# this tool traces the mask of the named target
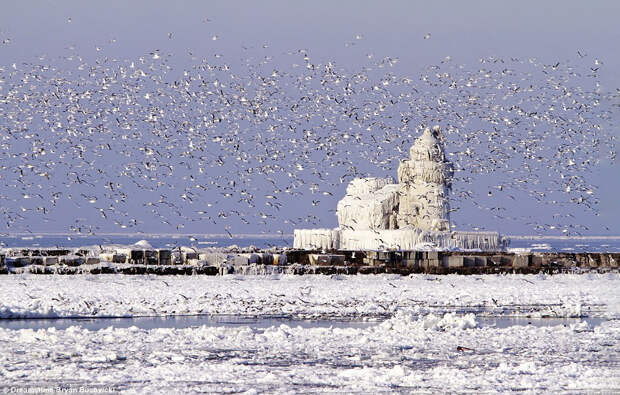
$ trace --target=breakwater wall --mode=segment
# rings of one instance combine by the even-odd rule
[[[444,274],[527,273],[557,273],[595,271],[599,272],[618,271],[620,264],[620,253],[533,253],[527,252],[513,253],[509,252],[419,251],[338,251],[324,252],[292,249],[261,251],[221,251],[196,251],[156,249],[122,248],[111,251],[98,251],[85,249],[7,249],[0,254],[0,274],[32,273],[37,274],[103,274],[107,273],[130,274],[179,275],[267,274],[367,274],[396,273],[404,275],[415,273]]]
[[[296,263],[305,266],[317,266],[334,267],[349,266],[356,267],[359,273],[399,273],[403,274],[416,273],[444,274],[527,273],[550,273],[596,271],[600,272],[613,271],[618,271],[620,264],[620,253],[558,253],[554,252],[544,253],[519,252],[515,253],[500,251],[481,252],[447,251],[339,251],[332,254],[312,253],[305,251],[290,251],[286,260],[292,264]]]

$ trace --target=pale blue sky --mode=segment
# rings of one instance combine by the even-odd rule
[[[259,58],[266,53],[276,56],[290,50],[307,49],[317,61],[336,60],[341,67],[354,69],[371,54],[377,59],[387,56],[400,58],[395,73],[417,75],[427,66],[449,56],[459,63],[475,65],[479,58],[488,56],[534,58],[550,64],[578,58],[577,51],[602,62],[598,77],[604,89],[612,91],[620,87],[620,50],[620,1],[520,1],[512,2],[490,1],[419,1],[320,1],[302,2],[280,1],[241,2],[225,1],[105,1],[95,2],[73,1],[3,1],[0,15],[0,41],[11,40],[0,47],[0,66],[23,62],[46,63],[70,52],[78,53],[90,62],[102,56],[134,59],[158,49],[163,53],[184,54],[170,62],[182,66],[188,51],[201,58],[221,54],[235,68],[242,57],[253,56]],[[590,175],[592,183],[599,185],[600,217],[576,216],[593,230],[588,234],[620,234],[620,206],[617,201],[620,190],[618,165],[606,161]],[[324,227],[335,226],[335,217],[331,211],[344,191],[344,186],[327,199],[332,207],[326,205],[313,213],[323,218]],[[233,228],[240,233],[254,233],[279,229],[290,233],[292,226],[271,226],[266,230],[255,224],[247,229],[237,226]],[[480,220],[480,212],[459,212],[454,217],[463,224]],[[33,226],[31,230],[66,231],[66,224],[59,218],[57,225]],[[504,231],[508,233],[532,233],[527,225],[512,223]],[[535,210],[535,202],[524,203],[522,210]],[[183,230],[199,232],[202,228],[196,225]],[[495,229],[503,224],[490,221],[487,226]],[[104,225],[101,230],[118,230]],[[617,106],[613,116],[619,116]],[[423,39],[428,32],[431,39]]]

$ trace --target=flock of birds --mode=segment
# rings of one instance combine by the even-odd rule
[[[453,223],[460,229],[479,229],[485,225],[459,222],[459,211],[470,210],[500,220],[527,224],[534,232],[555,231],[570,234],[587,232],[571,218],[576,211],[597,214],[597,188],[588,178],[602,159],[615,161],[615,141],[612,120],[618,107],[619,90],[607,91],[600,86],[598,72],[601,62],[580,53],[574,60],[546,64],[535,59],[484,58],[471,67],[458,64],[448,57],[409,76],[395,71],[398,59],[389,57],[351,69],[329,61],[315,61],[304,48],[279,55],[269,54],[266,45],[264,56],[229,64],[222,55],[201,59],[189,53],[185,66],[177,66],[178,55],[156,51],[130,60],[105,56],[89,63],[74,51],[58,59],[0,65],[0,218],[5,232],[39,230],[42,226],[83,234],[122,230],[160,232],[201,229],[201,233],[248,233],[243,230],[291,233],[293,228],[335,225],[335,206],[352,178],[370,176],[394,176],[400,160],[407,158],[409,148],[425,126],[440,124],[446,149],[456,169],[451,198]],[[526,215],[523,202],[545,207],[542,215]]]

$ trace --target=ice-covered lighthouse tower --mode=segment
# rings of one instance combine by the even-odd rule
[[[404,228],[410,225],[421,230],[432,231],[450,231],[449,210],[449,194],[453,172],[452,164],[446,160],[441,140],[441,133],[439,127],[435,126],[432,130],[427,127],[410,149],[410,159],[401,161],[398,170],[399,194],[399,206],[397,222],[399,228]]]
[[[296,229],[294,233],[294,248],[312,250],[406,250],[435,249],[471,249],[494,250],[505,248],[507,240],[500,237],[499,232],[483,232],[451,231],[449,212],[449,195],[453,170],[452,164],[445,159],[440,128],[436,126],[431,129],[426,128],[410,149],[409,158],[401,161],[398,170],[398,184],[394,183],[392,178],[360,178],[352,180],[348,186],[344,197],[337,205],[338,228],[332,229]]]

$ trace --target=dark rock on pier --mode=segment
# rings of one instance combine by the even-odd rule
[[[89,250],[29,250],[24,249],[0,255],[0,274],[26,273],[41,274],[78,274],[179,275],[268,274],[282,273],[299,275],[310,274],[339,275],[391,273],[405,275],[416,273],[443,274],[552,273],[581,272],[594,271],[599,272],[618,271],[620,264],[620,253],[531,253],[440,251],[329,251],[288,250],[273,252],[219,252],[175,254],[170,250],[130,250],[127,254],[111,253],[96,256]]]

